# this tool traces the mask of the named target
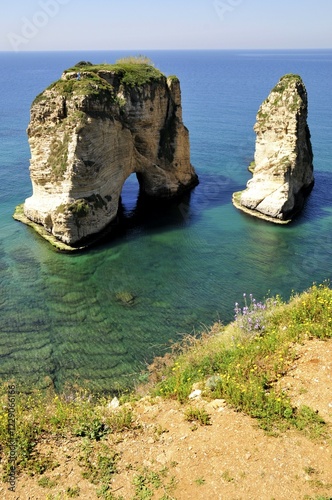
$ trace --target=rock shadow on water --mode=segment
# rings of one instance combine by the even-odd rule
[[[93,246],[109,245],[110,244],[114,245],[125,238],[135,238],[142,234],[160,232],[174,228],[181,227],[189,221],[191,217],[191,203],[192,191],[186,193],[178,197],[167,199],[157,199],[147,195],[140,190],[134,208],[127,210],[125,200],[120,198],[117,217],[101,234],[99,239]]]
[[[291,226],[296,226],[315,221],[323,220],[327,217],[331,217],[332,213],[332,193],[331,189],[332,181],[332,172],[320,171],[315,171],[315,183],[311,192],[305,201],[302,211],[298,213],[291,224]]]
[[[215,208],[231,204],[232,196],[233,191],[241,188],[241,185],[228,175],[204,172],[200,174],[200,183],[193,193],[193,206],[195,210],[195,216],[199,217],[204,210],[214,209]],[[222,164],[221,169],[222,171]]]
[[[120,199],[117,220],[108,227],[98,242],[98,245],[109,244],[114,244],[124,238],[134,238],[144,234],[160,233],[174,229],[187,227],[198,222],[202,218],[203,211],[230,204],[233,190],[240,188],[239,184],[229,177],[219,174],[200,173],[200,183],[192,190],[174,198],[168,199],[156,199],[139,190],[135,207],[128,210],[126,206],[126,200]]]

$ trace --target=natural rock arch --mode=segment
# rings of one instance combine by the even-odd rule
[[[31,109],[31,117],[28,132],[31,154],[30,172],[33,189],[33,195],[24,202],[24,213],[27,218],[41,225],[56,238],[69,245],[77,245],[103,230],[117,215],[119,200],[124,183],[131,174],[136,173],[141,188],[147,195],[164,198],[176,196],[196,185],[199,180],[190,162],[189,134],[182,120],[180,82],[175,76],[167,78],[150,64],[131,62],[122,64],[95,66],[85,64],[64,72],[61,78],[36,98]]]

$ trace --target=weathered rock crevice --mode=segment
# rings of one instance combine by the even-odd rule
[[[176,77],[167,78],[151,65],[138,63],[134,66],[86,66],[66,71],[61,78],[36,98],[32,106],[28,134],[31,153],[30,172],[33,190],[33,195],[24,202],[24,214],[29,219],[44,226],[55,237],[65,243],[74,246],[107,227],[117,216],[119,201],[124,182],[132,173],[136,173],[141,188],[147,195],[159,198],[176,196],[196,185],[198,181],[196,173],[190,162],[189,133],[182,120],[180,81]]]
[[[256,144],[254,164],[249,167],[254,176],[248,182],[245,191],[233,194],[233,202],[236,207],[252,215],[277,223],[285,223],[290,221],[302,208],[306,197],[310,192],[314,184],[313,169],[313,155],[307,118],[308,112],[307,93],[301,78],[297,75],[288,74],[281,78],[268,97],[259,108],[254,129],[256,133]]]

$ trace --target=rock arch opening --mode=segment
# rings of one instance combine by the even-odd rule
[[[133,213],[137,205],[138,198],[140,193],[140,186],[137,177],[136,173],[132,173],[134,174],[129,175],[123,184],[120,196],[119,205],[124,215],[129,215]]]

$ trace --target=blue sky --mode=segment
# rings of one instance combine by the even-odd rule
[[[162,1],[152,0],[13,0],[0,3],[0,50],[105,50],[184,49],[240,49],[332,48],[332,0],[166,0]]]

